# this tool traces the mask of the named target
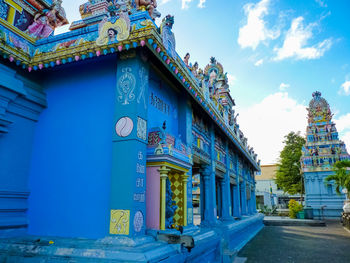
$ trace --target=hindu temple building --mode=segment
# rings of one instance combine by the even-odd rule
[[[333,115],[327,101],[322,97],[320,92],[317,91],[312,94],[313,98],[309,103],[308,114],[308,124],[306,132],[306,143],[302,149],[303,153],[301,163],[304,180],[306,199],[306,206],[313,208],[313,213],[316,218],[340,218],[345,197],[345,195],[336,195],[335,186],[333,182],[325,183],[324,179],[329,175],[334,174],[333,165],[338,161],[350,159],[350,157],[343,141],[339,140],[338,133],[335,124],[332,120]]]
[[[174,16],[165,15],[159,28],[154,21],[161,16],[155,1],[108,0],[91,0],[80,6],[81,21],[72,22],[69,33],[53,35],[55,28],[68,23],[61,0],[0,0],[0,261],[15,262],[111,262],[231,262],[235,255],[262,227],[262,216],[256,213],[255,186],[255,173],[260,170],[260,162],[239,126],[224,67],[212,56],[204,69],[181,58],[176,51],[176,39],[172,31]]]

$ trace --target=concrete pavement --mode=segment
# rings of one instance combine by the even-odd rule
[[[242,258],[247,258],[246,263],[275,263],[279,262],[288,263],[324,263],[345,263],[350,262],[350,233],[344,229],[339,221],[327,221],[326,227],[294,226],[265,226],[263,230],[239,252],[238,256]]]

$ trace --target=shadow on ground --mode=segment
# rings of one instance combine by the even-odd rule
[[[277,262],[290,263],[305,263],[314,262],[321,263],[325,262],[330,263],[346,263],[350,262],[350,233],[345,230],[339,221],[328,221],[326,227],[294,226],[265,226],[263,230],[241,250],[238,256],[247,258],[246,263],[273,263]]]

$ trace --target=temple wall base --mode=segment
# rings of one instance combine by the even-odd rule
[[[193,237],[195,244],[194,248],[190,252],[179,244],[168,244],[164,242],[155,240],[154,235],[148,235],[136,238],[120,237],[108,237],[96,240],[91,239],[44,237],[40,236],[25,236],[20,238],[4,239],[0,239],[0,262],[44,262],[48,260],[51,262],[112,262],[219,262],[231,262],[240,249],[256,235],[263,228],[263,216],[259,214],[247,217],[243,217],[240,221],[227,222],[219,224],[214,228],[186,227],[189,229],[184,233]]]

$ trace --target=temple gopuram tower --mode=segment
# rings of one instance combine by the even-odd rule
[[[308,114],[308,124],[306,134],[306,143],[303,148],[303,154],[301,160],[302,169],[303,173],[306,197],[306,206],[313,207],[314,218],[337,218],[341,216],[342,208],[345,195],[337,195],[335,191],[335,187],[334,183],[325,183],[324,179],[328,176],[334,173],[333,166],[337,161],[345,160],[350,158],[343,141],[339,140],[338,133],[335,124],[332,120],[333,115],[327,101],[322,97],[320,92],[317,91],[312,94],[313,98],[309,103]]]

